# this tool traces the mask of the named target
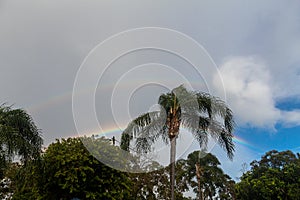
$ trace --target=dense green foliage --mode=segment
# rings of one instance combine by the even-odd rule
[[[169,200],[171,191],[169,185],[169,167],[163,168],[156,163],[153,163],[151,167],[158,166],[158,170],[147,172],[149,173],[134,173],[128,174],[133,183],[131,195],[131,199],[142,200],[157,200],[155,199]],[[183,196],[183,192],[188,190],[187,186],[184,182],[180,182],[175,189],[175,195],[176,199],[181,200],[188,199]],[[176,169],[178,173],[184,173],[182,168],[178,166]]]
[[[29,165],[20,170],[15,178],[16,183],[22,183],[20,185],[16,184],[16,189],[14,199],[42,199],[49,200],[64,199],[68,200],[73,198],[86,199],[128,199],[130,196],[131,180],[123,173],[106,166],[93,157],[85,147],[81,139],[79,138],[70,138],[68,139],[58,140],[50,145],[40,160],[34,161]],[[99,146],[103,143],[108,142],[101,139],[93,139],[99,141]]]
[[[85,147],[83,141],[94,142],[94,148],[97,148],[96,142],[100,148],[110,143],[107,139],[101,138],[96,139],[92,137],[90,138],[71,138],[58,140],[50,145],[40,158],[31,160],[25,165],[20,165],[16,164],[12,165],[5,175],[12,180],[9,190],[14,193],[13,199],[43,199],[47,200],[80,198],[78,199],[125,199],[150,200],[160,199],[169,200],[171,191],[169,185],[169,167],[164,168],[154,161],[144,166],[150,172],[146,173],[126,173],[115,170],[103,164],[93,157]],[[193,158],[191,158],[199,152],[194,152],[188,156],[187,160],[182,159],[176,162],[176,170],[177,174],[176,178],[175,195],[176,199],[183,200],[192,199],[184,197],[183,193],[188,192],[190,188],[194,188],[196,194],[195,181],[195,167],[192,166]],[[209,153],[207,157],[203,157],[201,163],[203,167],[203,187],[206,181],[223,189],[226,187],[230,180],[218,167],[219,163],[218,159]],[[216,193],[217,187],[208,191],[214,191],[213,196],[220,196],[221,192]],[[207,193],[208,188],[203,188],[203,192]],[[221,198],[225,200],[231,198]],[[221,178],[223,182],[219,182]]]
[[[268,152],[262,157],[260,161],[253,161],[251,164],[251,170],[243,174],[240,182],[236,186],[237,198],[247,200],[257,199],[266,200],[271,200],[300,199],[300,155],[294,153],[290,151],[286,151],[280,152],[274,150]]]
[[[170,199],[169,174],[169,167],[163,168],[156,162],[151,162],[143,167],[148,169],[149,173],[126,173],[115,170],[103,164],[92,156],[89,151],[85,148],[83,141],[88,142],[93,142],[93,147],[103,151],[101,148],[109,145],[114,148],[120,148],[112,146],[107,139],[101,138],[96,139],[92,137],[90,138],[73,138],[58,140],[50,145],[48,148],[39,158],[30,160],[25,164],[11,164],[9,170],[6,171],[6,177],[10,178],[12,182],[5,192],[14,192],[13,199],[43,199],[47,200],[76,198],[83,199],[134,199],[141,200]],[[265,154],[260,161],[253,161],[251,164],[251,169],[243,174],[240,182],[235,184],[233,180],[221,170],[219,161],[214,155],[200,151],[196,151],[188,155],[187,159],[181,159],[176,162],[176,175],[175,198],[181,200],[194,199],[191,197],[184,197],[184,192],[193,191],[197,199],[241,199],[245,200],[256,199],[300,199],[300,156],[289,151],[280,152],[273,150]]]

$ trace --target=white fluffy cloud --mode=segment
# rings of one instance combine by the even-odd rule
[[[246,124],[259,127],[273,128],[276,123],[281,122],[284,124],[294,125],[298,125],[300,120],[300,114],[299,110],[287,111],[282,111],[275,107],[275,87],[272,81],[272,76],[268,67],[263,61],[255,57],[232,57],[224,61],[220,68],[220,73],[222,77],[225,90],[226,90],[227,99],[226,99],[233,110],[238,121],[238,123]],[[215,85],[217,85],[215,80]]]
[[[289,126],[300,125],[300,111],[298,108],[297,110],[289,111],[282,111],[281,114],[281,121],[287,126]]]

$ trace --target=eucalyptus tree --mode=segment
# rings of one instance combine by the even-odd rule
[[[170,162],[171,168],[170,173],[171,185],[171,199],[174,199],[175,173],[176,145],[176,140],[182,127],[192,133],[201,146],[206,146],[210,136],[216,140],[222,148],[224,148],[230,160],[233,156],[234,150],[234,145],[232,140],[233,136],[234,121],[232,111],[222,100],[207,93],[193,91],[189,91],[182,85],[165,94],[160,95],[158,101],[160,108],[158,111],[149,112],[141,115],[129,123],[127,127],[122,134],[121,143],[121,149],[129,151],[130,141],[134,139],[137,152],[147,153],[151,151],[151,147],[160,137],[166,144],[170,144]]]
[[[2,105],[0,107],[0,152],[1,162],[2,168],[8,162],[12,161],[14,156],[18,156],[24,163],[30,159],[35,158],[40,155],[42,143],[43,142],[38,129],[34,123],[30,115],[26,113],[23,109],[12,109],[10,106]]]

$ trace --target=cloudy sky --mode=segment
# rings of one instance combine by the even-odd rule
[[[165,91],[182,83],[189,85],[194,89],[210,92],[225,99],[232,109],[237,122],[236,135],[236,156],[233,162],[227,161],[217,146],[214,151],[223,160],[222,164],[231,176],[237,176],[243,162],[248,163],[254,159],[258,159],[265,151],[276,149],[280,150],[291,149],[296,152],[300,152],[300,24],[299,1],[251,1],[187,1],[166,1],[162,2],[142,1],[126,1],[46,0],[32,1],[0,0],[0,103],[7,103],[27,110],[41,130],[46,145],[58,138],[77,135],[72,109],[72,94],[84,98],[93,91],[95,102],[95,111],[103,132],[111,132],[120,134],[117,130],[123,129],[131,117],[155,108],[155,104],[160,93]],[[143,27],[158,27],[179,32],[191,38],[203,47],[203,62],[198,71],[198,78],[192,66],[180,57],[157,49],[142,49],[130,52],[117,59],[119,49],[129,48],[139,37],[122,38],[105,49],[100,44],[108,38],[125,31]],[[100,69],[107,69],[100,75],[91,71],[78,84],[83,84],[86,90],[72,93],[77,79],[83,72],[79,70],[90,62],[98,64]],[[98,128],[91,123],[93,116],[88,117],[88,112],[79,119],[88,132],[99,132]],[[108,68],[100,64],[102,58],[114,57]],[[152,35],[145,31],[141,40],[151,42]],[[85,105],[76,108],[81,114],[92,102],[87,101]],[[88,85],[93,76],[99,76],[95,85]],[[170,37],[169,43],[177,45],[180,41]],[[185,49],[188,55],[196,53]],[[209,63],[209,55],[213,62]]]

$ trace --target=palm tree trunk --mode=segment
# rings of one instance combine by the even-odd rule
[[[170,160],[171,168],[170,172],[171,186],[171,200],[175,200],[174,190],[175,186],[175,168],[176,152],[176,137],[173,137],[171,138],[170,139],[171,146],[170,151]]]
[[[195,165],[196,169],[196,173],[198,185],[198,194],[199,200],[203,200],[203,196],[201,188],[201,173],[200,164],[197,162]]]

